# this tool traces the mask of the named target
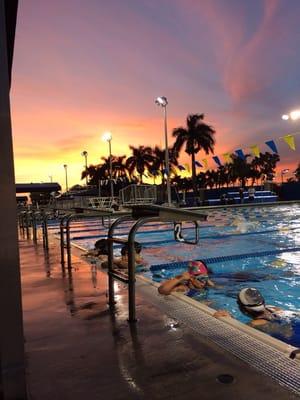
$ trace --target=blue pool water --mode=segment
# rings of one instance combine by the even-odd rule
[[[300,348],[300,206],[295,204],[286,206],[237,208],[212,210],[207,210],[208,218],[206,222],[201,224],[199,231],[200,235],[200,240],[197,246],[175,242],[173,233],[172,224],[150,224],[142,229],[137,235],[137,240],[144,244],[143,255],[148,265],[147,271],[142,273],[153,280],[159,282],[179,274],[186,269],[187,261],[200,258],[206,260],[212,271],[212,278],[218,287],[201,293],[197,292],[191,293],[192,297],[199,301],[204,302],[216,309],[226,309],[236,318],[241,321],[247,323],[250,319],[241,313],[236,302],[236,296],[240,289],[248,286],[258,288],[264,296],[267,304],[275,305],[285,310],[282,320],[270,335]],[[85,248],[92,248],[95,241],[101,237],[105,237],[107,231],[100,224],[80,222],[76,224],[72,230],[72,240]],[[128,225],[119,228],[118,235],[125,238],[128,231]],[[193,229],[188,224],[184,233],[189,237],[193,237]],[[119,252],[118,245],[115,253]]]

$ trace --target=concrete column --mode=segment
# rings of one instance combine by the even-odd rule
[[[14,168],[9,92],[10,87],[9,78],[9,70],[7,54],[7,37],[5,11],[6,0],[0,0],[0,119],[0,193],[1,198],[0,217],[0,322],[0,346],[2,387],[5,400],[20,399],[26,399],[25,363],[24,358],[24,343],[22,314],[20,273],[17,228],[16,203],[16,194],[14,172]]]

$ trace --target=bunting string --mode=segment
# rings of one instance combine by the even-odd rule
[[[223,165],[222,160],[223,159],[225,163],[232,163],[232,154],[236,154],[240,158],[244,160],[246,159],[245,153],[246,154],[249,152],[244,149],[250,149],[251,155],[254,157],[259,157],[262,151],[261,148],[263,146],[267,146],[274,154],[279,154],[277,145],[275,141],[282,140],[291,150],[295,151],[296,147],[295,136],[300,135],[300,131],[299,131],[273,139],[268,140],[263,143],[259,144],[255,144],[242,146],[244,148],[239,148],[230,152],[223,153],[219,157],[218,155],[202,159],[201,162],[196,160],[195,161],[195,166],[199,168],[204,168],[206,171],[208,168],[209,160],[213,160],[218,167]],[[185,171],[190,174],[191,173],[190,164],[186,163],[177,167],[179,172]]]

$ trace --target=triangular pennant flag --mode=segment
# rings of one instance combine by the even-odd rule
[[[247,159],[246,158],[244,154],[242,149],[239,149],[235,150],[235,152],[239,158],[241,158],[243,160]]]
[[[250,148],[252,153],[255,157],[259,157],[260,155],[260,151],[258,146],[257,145],[254,145],[250,146]]]
[[[202,159],[203,162],[206,169],[208,168],[208,163],[207,159]]]
[[[278,153],[278,151],[275,143],[274,140],[268,140],[270,141],[266,141],[265,143],[274,153]]]
[[[225,160],[226,163],[231,163],[232,161],[232,157],[231,159],[230,153],[224,153],[223,156]]]
[[[218,166],[222,166],[222,164],[218,156],[214,156],[212,157],[215,162]]]
[[[181,165],[178,165],[178,169],[181,171],[184,171],[185,169],[185,167]]]
[[[292,150],[296,150],[295,141],[294,136],[292,135],[285,135],[283,138],[284,140]]]
[[[196,161],[195,160],[195,164],[197,167],[201,167],[202,169],[203,166],[200,162]]]
[[[185,168],[189,174],[190,172],[190,168],[189,164],[185,163],[187,164],[184,164]]]

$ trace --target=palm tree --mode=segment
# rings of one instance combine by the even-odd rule
[[[238,156],[235,154],[231,154],[232,163],[230,165],[230,170],[232,181],[234,182],[237,180],[239,180],[242,187],[246,186],[247,179],[252,177],[251,176],[251,168],[250,164],[248,164],[247,160],[250,156],[249,154],[245,154],[245,158],[243,159]]]
[[[115,179],[125,177],[127,176],[127,170],[125,162],[126,157],[125,155],[121,156],[116,156],[112,155],[112,178]],[[110,158],[108,157],[102,157],[101,159],[104,161],[101,167],[104,176],[105,175],[108,179],[110,175]]]
[[[300,163],[299,163],[297,168],[294,172],[296,178],[300,183]]]
[[[260,153],[259,157],[253,160],[255,164],[257,169],[260,171],[261,177],[262,175],[269,177],[267,178],[272,180],[275,174],[276,165],[279,160],[280,162],[280,159],[279,155],[275,153],[274,154],[268,153],[270,152],[266,152],[264,153]]]
[[[165,181],[163,170],[164,172],[165,168],[165,150],[160,148],[159,146],[155,146],[155,147],[152,151],[152,153],[155,158],[155,159],[151,168],[149,172],[153,175],[158,175],[155,171],[160,173],[162,177],[162,182],[164,185]],[[178,161],[175,153],[172,148],[168,148],[169,154],[169,170],[170,168],[169,174],[174,176],[175,174],[176,176],[176,168],[174,168],[178,165]]]
[[[213,153],[214,150],[215,140],[213,136],[215,132],[214,128],[210,126],[203,122],[204,114],[193,114],[188,116],[186,122],[186,128],[180,127],[173,129],[173,135],[176,139],[173,148],[177,155],[185,144],[185,152],[191,156],[192,166],[192,176],[194,191],[196,191],[196,175],[195,156],[200,150],[204,150],[206,154]]]
[[[142,183],[143,175],[146,170],[150,171],[155,161],[155,158],[152,153],[152,148],[144,146],[140,146],[136,148],[133,146],[128,146],[132,151],[132,155],[126,161],[126,167],[131,177],[136,171],[139,175],[140,183]]]
[[[101,164],[97,165],[91,165],[87,167],[87,169],[82,172],[81,179],[84,179],[87,175],[88,177],[88,181],[89,185],[97,185],[99,180],[104,179],[105,179],[105,176]]]

